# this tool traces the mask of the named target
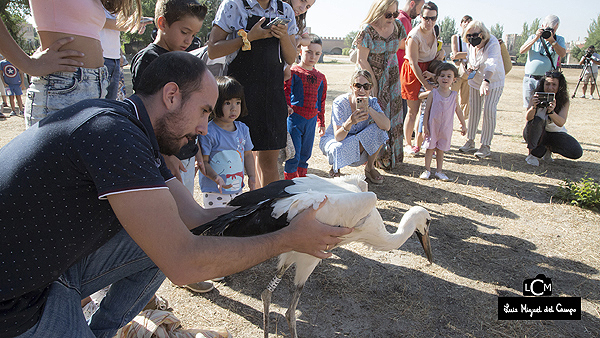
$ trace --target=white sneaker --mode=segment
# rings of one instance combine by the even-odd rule
[[[459,149],[460,152],[470,152],[476,150],[474,140],[467,140],[465,144],[461,147]]]
[[[480,148],[474,155],[479,158],[483,158],[487,157],[491,155],[490,146],[488,145],[482,145]]]
[[[415,155],[415,151],[414,151],[412,146],[408,145],[405,145],[404,148],[404,154],[411,156],[409,155]]]
[[[440,180],[445,182],[450,180],[447,175],[446,175],[442,172],[436,172],[435,175],[436,178]]]
[[[546,162],[552,162],[555,160],[552,157],[552,152],[548,150],[547,150],[545,154],[543,155],[542,160],[544,160]]]
[[[420,180],[421,179],[427,180],[430,179],[430,175],[431,175],[430,171],[425,170],[420,176]]]
[[[589,99],[593,100],[594,98],[592,94]]]
[[[525,160],[527,163],[533,166],[539,166],[539,159],[531,154],[527,156]]]
[[[580,98],[584,98],[585,100],[586,96],[585,94],[581,96],[580,97]]]

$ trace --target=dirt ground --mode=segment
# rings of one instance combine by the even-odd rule
[[[368,187],[379,197],[378,207],[389,231],[394,232],[405,210],[417,204],[428,209],[433,218],[431,229],[434,264],[428,263],[415,235],[399,249],[387,252],[372,251],[359,243],[332,250],[335,255],[318,265],[306,284],[297,309],[299,336],[305,337],[600,337],[600,255],[597,248],[600,237],[600,214],[558,202],[553,195],[563,179],[577,180],[586,175],[600,181],[600,134],[594,126],[600,118],[600,100],[572,99],[567,129],[582,145],[584,152],[582,159],[574,161],[557,156],[553,163],[532,167],[524,162],[527,151],[521,135],[525,123],[521,95],[522,67],[514,67],[508,76],[498,108],[497,126],[492,144],[492,157],[482,160],[457,151],[465,140],[456,129],[444,166],[452,182],[424,181],[418,178],[424,167],[424,156],[410,157],[396,169],[386,173],[384,185]],[[225,278],[210,293],[198,294],[173,286],[167,279],[157,293],[169,300],[170,307],[186,328],[224,326],[236,337],[262,337],[262,308],[260,295],[275,273],[276,258],[248,270]],[[578,321],[497,321],[498,296],[521,296],[523,281],[542,273],[553,280],[553,296],[582,297],[582,319]],[[326,58],[327,63],[317,66],[328,78],[327,117],[328,122],[332,99],[349,90],[349,79],[354,67],[343,58]],[[284,315],[293,289],[291,269],[273,294],[271,337],[290,337]],[[24,129],[22,118],[12,117],[0,123],[0,145],[5,144]],[[316,141],[308,172],[324,177],[330,169]],[[581,70],[565,69],[570,93],[574,91]],[[343,174],[362,173],[363,167],[342,169]]]

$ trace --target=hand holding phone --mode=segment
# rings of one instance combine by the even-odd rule
[[[290,22],[291,20],[287,18],[276,17],[276,18],[272,20],[263,27],[266,29],[270,29],[272,26],[277,25],[284,25]]]

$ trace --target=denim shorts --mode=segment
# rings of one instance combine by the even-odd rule
[[[33,77],[30,85],[27,91],[27,97],[25,107],[25,118],[26,128],[30,127],[52,113],[86,99],[101,98],[105,96],[109,78],[107,68],[104,66],[96,69],[84,68],[79,68],[74,72],[58,72],[40,77]]]

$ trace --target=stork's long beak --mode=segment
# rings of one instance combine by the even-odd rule
[[[424,234],[421,234],[421,233],[417,231],[416,233],[420,242],[421,242],[423,248],[428,259],[431,264],[432,262],[432,253],[430,243],[429,230],[427,229]]]

